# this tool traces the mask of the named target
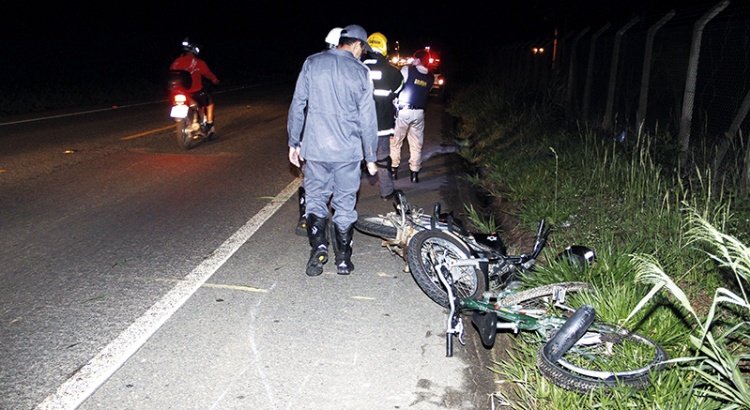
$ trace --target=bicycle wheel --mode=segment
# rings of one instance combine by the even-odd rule
[[[413,236],[407,250],[407,261],[412,275],[420,288],[434,301],[444,307],[449,307],[448,293],[437,273],[438,265],[447,260],[465,260],[470,258],[471,254],[467,245],[448,233],[437,230],[424,230]],[[487,288],[487,280],[484,274],[475,266],[456,266],[451,269],[450,274],[455,287],[455,297],[460,298],[467,298],[478,299]]]
[[[379,237],[386,240],[394,240],[397,238],[398,230],[396,226],[388,218],[380,216],[371,216],[365,215],[359,217],[355,224],[355,228],[359,231],[366,234]]]
[[[583,282],[561,282],[548,285],[541,286],[514,293],[501,298],[497,304],[501,306],[519,306],[521,311],[532,316],[538,316],[547,313],[549,307],[558,303],[564,303],[565,298],[568,294],[582,291],[594,291],[594,286],[589,283]]]
[[[554,384],[564,389],[584,393],[597,389],[625,386],[638,389],[643,389],[649,387],[651,374],[661,369],[668,357],[663,348],[647,337],[623,329],[595,323],[557,361],[552,358],[558,353],[547,347],[551,344],[560,342],[557,338],[577,337],[570,332],[559,332],[537,351],[536,364],[540,373]],[[564,345],[572,344],[568,341]],[[569,326],[567,322],[563,327]]]

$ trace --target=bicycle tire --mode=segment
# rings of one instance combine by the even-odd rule
[[[554,384],[564,389],[584,394],[594,390],[624,386],[637,389],[644,389],[650,386],[652,373],[661,370],[668,357],[664,349],[651,339],[625,329],[595,323],[581,339],[598,339],[598,342],[584,348],[575,347],[580,341],[565,344],[574,345],[558,360],[551,359],[554,354],[548,347],[548,343],[560,343],[556,338],[577,337],[573,335],[558,333],[537,351],[536,364],[540,373]],[[606,355],[611,358],[624,348],[620,345],[626,341],[630,345],[627,349],[638,347],[639,351],[647,352],[650,358],[641,363],[628,365],[624,368],[615,370],[599,367],[599,359]],[[621,356],[631,358],[632,352],[623,352]]]
[[[561,282],[552,284],[545,285],[529,289],[505,296],[498,301],[499,306],[529,306],[541,300],[546,302],[546,298],[559,296],[563,291],[564,294],[582,291],[590,291],[594,290],[594,286],[586,282]]]
[[[355,228],[360,232],[387,240],[394,240],[397,238],[398,230],[388,218],[381,216],[373,216],[365,215],[359,217],[355,224]]]
[[[449,302],[447,289],[443,285],[438,275],[430,252],[435,251],[436,256],[442,258],[450,258],[455,260],[468,259],[472,256],[469,247],[464,243],[448,233],[438,230],[425,230],[417,233],[412,238],[407,249],[407,262],[413,277],[422,291],[435,302],[444,307],[449,307]],[[487,289],[487,277],[475,266],[456,267],[460,273],[459,277],[452,278],[455,285],[455,297],[460,298],[479,299]]]

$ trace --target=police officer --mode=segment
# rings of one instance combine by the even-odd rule
[[[351,261],[353,228],[358,216],[355,207],[361,176],[360,162],[365,159],[368,173],[376,175],[377,122],[372,83],[369,78],[369,71],[360,59],[367,46],[367,34],[360,25],[348,25],[341,31],[339,45],[335,48],[308,56],[298,77],[288,116],[289,162],[298,167],[305,161],[303,185],[305,190],[308,238],[312,249],[306,267],[306,275],[311,276],[320,275],[328,258],[328,241],[329,199],[333,210],[334,249],[338,274],[347,275],[355,269]]]
[[[393,103],[403,84],[403,77],[397,68],[390,64],[387,58],[387,39],[380,31],[370,35],[367,40],[371,50],[368,50],[367,57],[364,62],[369,68],[374,87],[374,97],[377,114],[378,128],[377,160],[380,195],[384,201],[393,198],[395,191],[393,180],[391,175],[390,140],[394,133],[395,117],[395,108]]]
[[[429,53],[425,50],[420,50],[414,53],[412,65],[402,67],[401,72],[404,78],[404,86],[397,99],[397,115],[394,135],[391,141],[390,154],[392,162],[392,172],[395,180],[401,159],[401,149],[404,138],[408,139],[410,152],[409,167],[411,171],[411,183],[419,183],[418,174],[421,168],[421,154],[424,136],[424,109],[427,103],[430,91],[434,82],[434,76],[425,65],[429,58]]]
[[[298,189],[299,219],[294,233],[299,236],[307,236],[307,222],[305,200],[306,202],[304,187],[300,186]],[[335,27],[329,31],[325,38],[326,50],[329,49],[335,48],[339,45],[340,34],[343,29],[339,27]]]

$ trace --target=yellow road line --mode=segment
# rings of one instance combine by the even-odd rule
[[[128,136],[121,138],[121,140],[128,140],[137,138],[159,132],[174,128],[174,125],[170,125],[165,127],[153,130],[148,131],[141,133]]]

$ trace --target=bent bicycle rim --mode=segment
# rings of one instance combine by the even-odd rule
[[[668,357],[663,348],[649,338],[626,330],[595,323],[559,360],[553,362],[544,346],[537,351],[536,366],[542,374],[556,385],[568,390],[584,393],[597,389],[624,386],[637,389],[644,389],[650,385],[652,373],[661,369]]]

